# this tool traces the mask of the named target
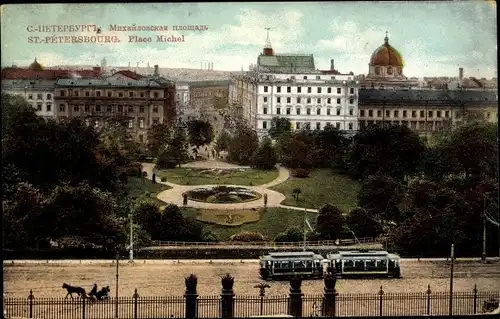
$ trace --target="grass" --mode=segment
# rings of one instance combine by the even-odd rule
[[[135,177],[128,177],[128,183],[124,185],[125,188],[128,192],[129,196],[135,199],[140,197],[147,192],[151,198],[155,200],[159,205],[165,205],[165,203],[156,198],[156,195],[162,191],[170,189],[171,187],[166,185],[157,183],[153,184],[151,180]]]
[[[196,218],[198,220],[203,222],[226,226],[239,226],[246,223],[255,222],[259,221],[261,217],[261,211],[248,209],[248,210],[229,211],[221,210],[200,210]]]
[[[265,184],[273,180],[278,177],[278,170],[267,171],[252,169],[246,169],[242,170],[238,169],[208,169],[186,168],[174,168],[172,169],[156,170],[156,174],[159,178],[166,177],[168,182],[183,185],[207,185],[212,184],[253,186]]]
[[[302,228],[304,224],[304,212],[300,211],[274,207],[260,211],[260,218],[258,221],[244,224],[239,226],[226,226],[210,223],[204,223],[206,228],[214,233],[220,241],[226,241],[234,234],[246,231],[256,232],[260,233],[270,240],[274,240],[275,237],[282,232],[286,231],[289,227],[296,226]],[[196,218],[200,215],[209,215],[214,213],[209,211],[205,214],[202,209],[188,208],[183,208],[184,216],[189,217]],[[309,221],[312,227],[315,227],[317,214],[308,212],[307,215]],[[234,211],[234,214],[238,214],[238,211]],[[218,211],[222,213],[224,211]]]
[[[329,169],[320,169],[312,171],[309,177],[305,178],[301,178],[291,177],[283,183],[273,187],[271,189],[282,193],[287,197],[281,204],[285,205],[303,207],[305,202],[306,207],[318,209],[328,203],[336,206],[347,212],[356,207],[357,203],[357,195],[361,186],[358,182],[351,179],[347,176],[340,174]],[[298,202],[294,197],[292,191],[297,188],[301,189],[301,193]]]

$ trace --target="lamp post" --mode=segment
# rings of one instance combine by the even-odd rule
[[[116,258],[116,282],[115,301],[115,318],[118,318],[118,300],[119,278],[119,260],[120,256],[119,255],[119,251],[117,251]]]
[[[450,256],[451,258],[450,277],[450,290],[449,309],[449,315],[452,316],[453,300],[453,276],[454,258],[454,244],[451,244],[451,252]]]
[[[133,245],[133,219],[132,212],[129,213],[130,227],[130,234],[129,253],[129,263],[133,263],[134,262]]]
[[[253,287],[255,288],[259,288],[260,304],[260,314],[262,317],[263,313],[263,302],[265,294],[265,289],[270,287],[271,286],[265,283],[260,283],[257,285]]]

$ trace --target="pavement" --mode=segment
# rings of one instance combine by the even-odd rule
[[[286,181],[290,176],[290,171],[281,165],[277,165],[278,173],[278,177],[271,182],[261,185],[256,186],[236,185],[224,185],[231,187],[242,187],[259,193],[263,195],[267,194],[267,207],[276,207],[317,213],[318,209],[309,209],[300,207],[281,205],[281,202],[285,200],[286,196],[279,192],[269,189],[269,188],[280,184]],[[219,186],[215,184],[203,185],[182,185],[169,182],[162,182],[157,179],[157,183],[168,185],[172,188],[157,194],[158,199],[167,203],[179,206],[184,206],[183,199],[183,194],[188,191],[199,188],[205,188]],[[203,209],[236,210],[254,209],[265,207],[264,202],[264,195],[260,199],[253,201],[242,203],[226,203],[224,204],[200,202],[189,200],[186,206]],[[193,167],[211,169],[236,169],[234,168],[248,169],[248,166],[241,166],[227,163],[216,160],[206,160],[185,164],[181,167]],[[155,164],[150,163],[142,163],[143,171],[147,172],[147,178],[151,180]]]

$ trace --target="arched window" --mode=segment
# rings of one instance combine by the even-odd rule
[[[393,73],[393,68],[392,67],[388,67],[387,69],[387,73],[388,75],[392,75]]]
[[[378,67],[375,67],[375,73],[376,75],[380,75],[380,67],[376,66]]]

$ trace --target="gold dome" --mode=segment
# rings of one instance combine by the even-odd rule
[[[400,53],[396,49],[389,45],[387,34],[385,38],[384,44],[375,50],[371,56],[370,65],[379,66],[384,66],[403,67],[404,63],[403,59]]]
[[[30,70],[39,71],[43,70],[42,66],[37,62],[36,57],[34,61],[31,65],[30,65],[28,69]]]

